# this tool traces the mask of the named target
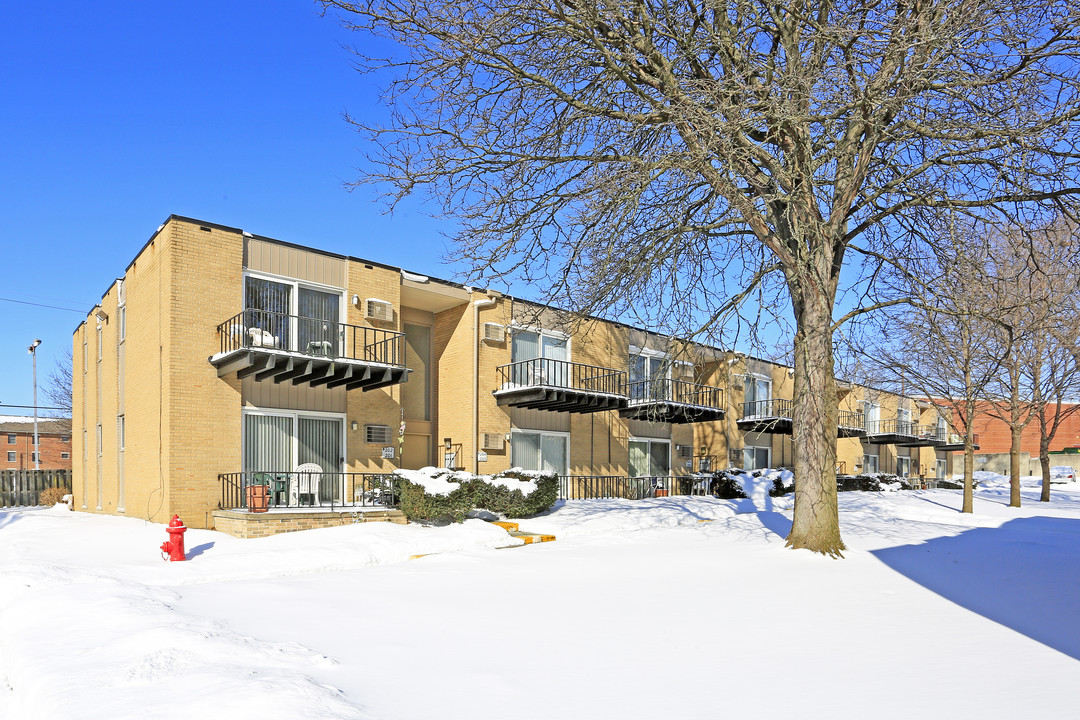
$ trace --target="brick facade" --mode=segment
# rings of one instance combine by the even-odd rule
[[[244,537],[338,522],[340,518],[261,517],[257,526],[242,527],[224,495],[222,475],[243,470],[245,416],[330,418],[342,426],[342,465],[326,472],[387,472],[403,465],[404,456],[443,464],[445,439],[449,438],[457,466],[489,474],[510,468],[514,432],[555,433],[567,438],[566,470],[573,475],[627,475],[631,442],[668,443],[669,475],[686,475],[708,459],[713,470],[740,463],[745,445],[768,446],[773,467],[793,464],[791,434],[742,431],[739,424],[747,374],[770,379],[774,398],[791,398],[793,380],[788,367],[712,348],[672,346],[667,339],[617,323],[594,319],[575,322],[566,314],[501,295],[408,274],[397,268],[254,236],[240,230],[173,216],[161,226],[73,335],[74,363],[72,453],[76,510],[125,514],[161,523],[178,513],[190,527],[215,527]],[[656,422],[654,418],[631,419],[616,410],[574,413],[517,408],[493,394],[506,381],[498,369],[511,363],[514,327],[566,333],[569,362],[627,372],[632,347],[669,356],[672,377],[723,389],[725,416],[710,422]],[[354,337],[389,337],[410,325],[431,333],[426,369],[414,367],[409,405],[404,400],[407,386],[394,383],[366,391],[332,386],[339,360],[318,365],[323,380],[289,382],[300,372],[279,376],[267,354],[288,351],[279,362],[316,367],[296,348],[260,349],[260,355],[228,344],[249,331],[245,321],[232,320],[244,309],[246,279],[340,299],[339,320]],[[858,472],[866,454],[878,454],[881,471],[895,471],[899,457],[911,458],[920,473],[932,467],[938,456],[932,448],[870,447],[857,437],[838,441],[838,466]],[[854,387],[841,397],[841,409],[859,409],[871,391]],[[370,298],[392,307],[392,317],[372,319],[365,310]],[[879,394],[883,417],[896,412],[897,396]],[[369,443],[368,425],[389,427],[391,437]],[[484,338],[485,322],[505,328],[501,338]],[[405,340],[398,337],[396,362],[404,365]],[[353,359],[375,352],[362,342]],[[402,417],[406,418],[405,444],[398,438]],[[494,447],[480,448],[483,437],[495,438]]]
[[[34,454],[34,419],[17,416],[0,416],[0,470],[22,470],[35,468]],[[72,446],[70,421],[39,418],[38,425],[38,450],[40,454],[38,466],[42,469],[72,469]]]

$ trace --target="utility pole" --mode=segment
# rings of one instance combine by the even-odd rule
[[[33,359],[33,394],[34,416],[34,470],[40,470],[40,457],[38,427],[37,404],[36,365],[36,349],[41,343],[41,339],[35,339],[28,349]]]

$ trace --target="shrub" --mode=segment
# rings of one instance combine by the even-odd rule
[[[536,482],[537,488],[527,496],[519,489],[511,490],[506,486],[490,482],[483,476],[476,476],[466,473],[440,469],[430,473],[430,477],[458,483],[458,487],[445,495],[429,494],[423,486],[409,480],[401,474],[397,475],[399,507],[409,520],[441,523],[462,522],[471,510],[482,509],[511,518],[531,516],[549,509],[558,498],[558,477],[553,474],[539,474],[510,470],[494,475],[491,480],[502,477]]]
[[[773,486],[768,493],[772,497],[780,497],[790,493],[794,492],[794,483],[790,486],[785,486],[781,478],[778,477],[773,480]]]
[[[63,501],[64,496],[69,495],[71,491],[68,489],[60,487],[50,487],[40,492],[38,500],[38,504],[44,506],[52,506]]]
[[[738,499],[747,497],[740,482],[736,478],[734,474],[722,470],[715,473],[713,478],[709,484],[711,494],[722,499]]]

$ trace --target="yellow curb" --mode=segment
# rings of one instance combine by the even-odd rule
[[[498,526],[509,532],[519,531],[519,524],[514,522],[504,521],[492,521],[491,524]]]
[[[511,536],[522,540],[524,544],[529,544],[555,541],[556,537],[553,535],[530,533],[516,531],[510,533]]]

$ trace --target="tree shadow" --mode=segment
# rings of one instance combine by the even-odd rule
[[[4,511],[0,510],[0,528],[1,528],[23,518],[20,512]]]
[[[792,520],[788,518],[780,512],[776,511],[759,511],[756,515],[763,526],[783,539],[786,539],[790,533],[792,526]]]
[[[191,548],[186,551],[186,556],[188,560],[201,555],[206,551],[210,549],[214,546],[215,542],[208,542]]]
[[[882,562],[939,595],[1076,659],[1080,659],[1080,618],[1076,613],[1080,598],[1080,519],[1033,517],[1012,520],[997,528],[976,528],[952,537],[940,537],[921,544],[895,547],[872,551]]]

